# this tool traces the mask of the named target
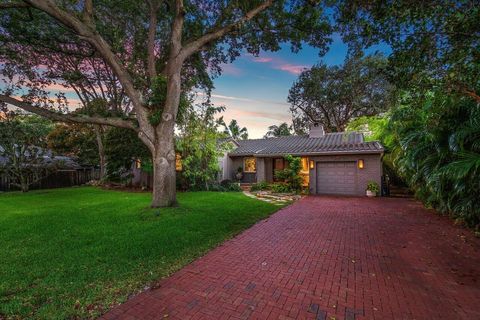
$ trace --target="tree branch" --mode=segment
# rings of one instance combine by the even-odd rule
[[[83,13],[83,19],[88,26],[93,27],[93,0],[86,0],[85,3]]]
[[[0,101],[9,104],[27,111],[41,116],[55,121],[71,123],[79,123],[92,124],[105,125],[124,128],[131,129],[139,133],[139,128],[135,124],[130,121],[119,118],[109,118],[94,116],[90,116],[78,114],[73,115],[71,114],[63,114],[52,111],[36,106],[35,106],[30,103],[13,98],[12,97],[0,94]]]
[[[181,51],[182,58],[185,59],[194,53],[199,50],[205,45],[212,41],[216,40],[220,38],[226,34],[238,28],[244,23],[248,22],[263,11],[270,7],[274,1],[272,0],[266,0],[260,5],[253,9],[249,11],[241,18],[235,22],[226,26],[220,28],[214,29],[208,32],[198,39],[193,41],[188,42]]]
[[[3,9],[23,8],[27,8],[31,6],[30,5],[26,3],[22,2],[14,3],[16,2],[9,2],[7,3],[1,3],[0,6],[0,10]]]
[[[150,16],[148,34],[147,49],[147,53],[148,57],[147,60],[147,64],[148,74],[151,82],[157,75],[155,63],[155,40],[158,20],[157,15],[159,7],[159,4],[157,0],[149,0],[150,10]]]
[[[51,0],[23,0],[34,7],[46,13],[59,22],[75,31],[78,36],[91,44],[100,54],[116,75],[118,79],[131,101],[136,112],[138,121],[144,132],[151,140],[154,136],[153,129],[148,119],[148,112],[143,104],[140,92],[135,89],[133,80],[125,67],[113,52],[109,44],[105,41],[103,37],[74,15],[60,8]]]

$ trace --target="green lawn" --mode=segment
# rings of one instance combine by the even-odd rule
[[[246,197],[241,193],[198,192],[178,194],[179,207],[159,210],[148,209],[151,194],[108,191],[90,187],[34,191],[26,194],[16,193],[0,193],[0,317],[54,319],[95,317],[117,303],[124,301],[130,294],[140,291],[147,285],[172,273],[219,244],[277,210],[277,206]]]

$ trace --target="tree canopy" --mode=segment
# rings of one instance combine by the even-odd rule
[[[397,87],[404,89],[418,88],[417,94],[425,94],[436,87],[440,87],[447,92],[455,92],[469,97],[480,103],[480,23],[480,6],[478,1],[462,0],[458,1],[440,0],[430,0],[414,2],[406,0],[391,1],[375,0],[371,1],[357,0],[343,0],[337,2],[336,17],[337,25],[345,40],[353,46],[367,48],[380,43],[388,45],[392,51],[389,59],[391,64],[390,73],[394,80]]]
[[[86,1],[80,2],[44,0],[20,1],[11,0],[0,4],[0,47],[1,73],[5,82],[0,95],[0,101],[58,121],[101,124],[134,130],[152,154],[154,177],[152,207],[169,206],[175,204],[175,171],[174,128],[179,111],[188,99],[189,91],[195,88],[209,92],[212,86],[211,77],[221,73],[221,64],[230,62],[244,52],[256,55],[262,50],[280,50],[280,43],[289,42],[293,51],[298,51],[304,43],[320,48],[320,54],[325,52],[332,29],[324,6],[314,1],[304,0],[263,1],[151,0],[145,2],[112,0]],[[107,74],[120,90],[113,90],[125,98],[107,98],[130,106],[123,115],[102,115],[68,114],[67,96],[61,92],[52,92],[51,88],[58,85],[73,88],[73,84],[100,86],[95,80],[104,81]],[[91,68],[92,61],[101,68]]]
[[[301,73],[298,79],[293,85],[289,92],[288,101],[291,105],[290,109],[293,117],[295,131],[306,131],[312,122],[321,122],[327,132],[339,132],[344,131],[349,121],[355,117],[368,116],[374,115],[386,110],[392,105],[393,87],[388,81],[385,71],[387,64],[386,58],[380,54],[367,56],[357,53],[352,53],[341,66],[328,66],[321,63]]]
[[[268,130],[264,137],[266,138],[273,137],[288,136],[292,135],[292,131],[293,129],[291,125],[289,125],[285,122],[278,125],[272,125],[268,127]]]

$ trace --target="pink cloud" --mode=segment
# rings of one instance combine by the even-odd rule
[[[282,64],[275,67],[277,69],[291,73],[297,75],[301,73],[304,69],[308,68],[308,66],[304,65],[283,64]]]
[[[301,74],[300,73],[305,69],[309,67],[306,65],[298,65],[290,63],[280,58],[276,57],[256,57],[249,55],[250,59],[254,62],[261,63],[270,63],[273,69],[284,71],[295,75]]]
[[[273,59],[274,58],[266,57],[257,57],[253,58],[253,60],[254,62],[265,63],[271,62]]]

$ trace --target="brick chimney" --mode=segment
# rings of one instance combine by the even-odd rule
[[[315,122],[310,126],[309,137],[312,138],[319,138],[324,136],[325,134],[324,128],[322,127],[324,126],[317,122]]]

